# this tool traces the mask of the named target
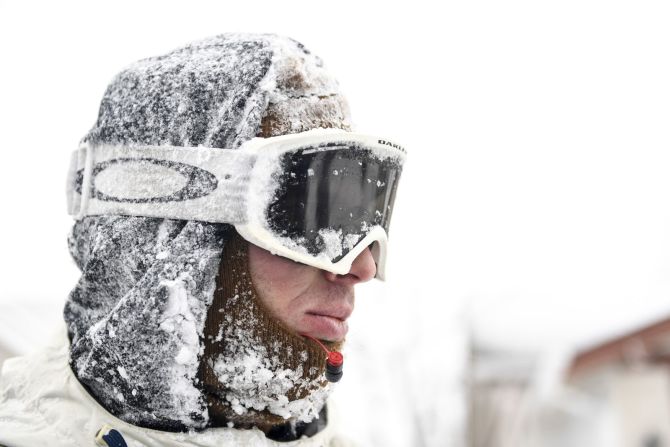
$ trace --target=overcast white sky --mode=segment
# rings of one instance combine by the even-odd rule
[[[0,119],[2,134],[2,243],[0,303],[7,307],[19,300],[32,300],[57,311],[78,276],[66,250],[66,234],[72,222],[65,212],[64,183],[69,154],[96,119],[98,103],[110,78],[130,61],[162,53],[191,41],[227,31],[277,32],[295,37],[320,56],[340,80],[359,130],[382,135],[406,144],[410,156],[399,192],[392,230],[388,289],[397,296],[393,305],[412,307],[436,326],[474,314],[480,338],[512,347],[539,346],[566,341],[584,345],[611,333],[670,314],[670,57],[670,8],[666,2],[630,1],[578,1],[544,2],[515,0],[504,2],[336,2],[324,7],[313,2],[111,2],[0,2]]]

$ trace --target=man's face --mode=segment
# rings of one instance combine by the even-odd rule
[[[294,331],[322,340],[333,341],[342,341],[348,331],[347,320],[354,308],[354,286],[359,283],[368,281],[376,275],[376,266],[369,248],[365,249],[354,261],[348,275],[339,275],[309,266],[272,254],[268,251],[250,243],[248,254],[251,277],[260,299],[273,315]]]

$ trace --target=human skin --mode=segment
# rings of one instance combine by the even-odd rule
[[[347,274],[340,275],[303,264],[275,255],[249,242],[248,258],[250,275],[255,288],[261,301],[274,317],[278,319],[295,332],[322,340],[336,342],[343,341],[348,330],[347,320],[354,308],[354,285],[373,279],[376,274],[376,264],[368,247],[357,256]]]

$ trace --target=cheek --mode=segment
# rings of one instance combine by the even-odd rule
[[[317,269],[277,256],[252,244],[249,244],[249,270],[255,287],[260,299],[272,313],[286,324],[290,324],[299,316],[301,301],[301,296],[313,283],[319,273]]]

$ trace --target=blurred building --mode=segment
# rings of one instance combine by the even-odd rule
[[[488,349],[473,343],[471,349],[469,395],[469,447],[563,447],[567,446],[612,447],[670,447],[670,318],[612,338],[565,358],[565,362],[546,362],[550,352],[515,352]]]
[[[469,413],[467,434],[469,447],[510,446],[518,446],[528,429],[532,411],[529,407],[532,391],[533,376],[536,370],[538,356],[533,353],[515,352],[491,348],[475,343],[471,346],[468,381]]]

